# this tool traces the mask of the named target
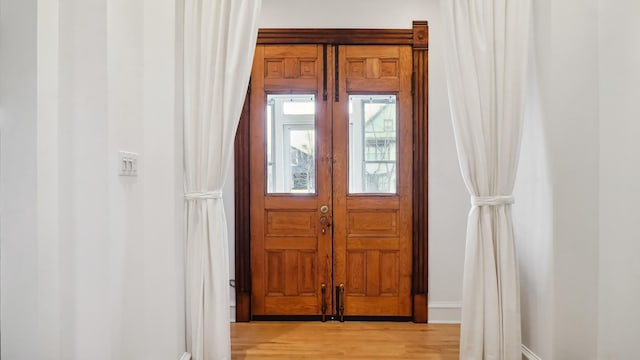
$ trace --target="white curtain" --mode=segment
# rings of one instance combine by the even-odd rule
[[[447,78],[454,130],[460,166],[464,181],[471,196],[471,208],[468,218],[463,289],[462,320],[460,346],[460,359],[500,359],[513,360],[522,358],[521,344],[519,288],[518,272],[511,217],[512,192],[518,164],[523,116],[525,83],[528,57],[531,7],[530,0],[447,0],[441,2],[447,27]]]
[[[257,21],[261,0],[185,0],[184,49],[184,149],[186,216],[186,269],[187,349],[191,354],[193,360],[213,360],[230,359],[230,338],[228,244],[225,216],[222,199],[224,180],[231,163],[235,133],[248,85],[257,35]]]

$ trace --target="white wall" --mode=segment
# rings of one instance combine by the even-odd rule
[[[183,286],[181,125],[177,118],[176,47],[176,2],[171,0],[62,0],[46,1],[0,0],[0,45],[1,173],[0,177],[2,290],[2,358],[16,359],[178,359],[184,351],[184,319]],[[138,178],[126,178],[118,176],[118,149],[140,153]]]
[[[630,359],[638,357],[637,345],[640,341],[640,262],[637,257],[640,252],[640,228],[638,224],[638,205],[640,201],[640,167],[637,160],[640,155],[640,108],[637,103],[640,98],[640,30],[637,26],[637,19],[640,12],[640,3],[621,0],[600,0],[598,26],[599,83],[600,147],[600,233],[599,294],[598,359]]]
[[[534,7],[534,32],[536,77],[539,87],[538,97],[532,93],[524,134],[522,155],[516,193],[518,201],[514,208],[520,263],[523,327],[523,343],[542,359],[597,359],[598,329],[598,289],[599,247],[603,240],[600,236],[600,166],[600,129],[605,121],[599,117],[598,73],[601,69],[597,44],[598,32],[597,1],[569,0],[558,1],[541,0],[532,2]]]
[[[429,72],[429,153],[429,284],[430,322],[459,322],[466,223],[466,219],[469,208],[469,199],[460,175],[450,118],[445,80],[438,0],[407,0],[391,4],[387,1],[375,0],[342,1],[334,0],[320,2],[276,0],[264,0],[259,26],[263,28],[285,28],[306,27],[329,28],[411,28],[413,20],[429,20],[430,29]],[[226,179],[225,198],[230,229],[233,229],[233,174]],[[233,260],[233,239],[230,239],[230,255]],[[234,275],[234,265],[231,261],[231,275]]]
[[[530,85],[526,104],[520,161],[514,192],[516,202],[513,209],[514,232],[519,263],[521,306],[522,340],[529,349],[535,349],[535,353],[543,359],[551,359],[553,334],[553,273],[554,269],[553,256],[553,201],[549,158],[538,84],[536,77],[536,65],[533,60],[530,66]]]
[[[1,334],[2,340],[0,357],[7,359],[38,359],[37,349],[28,343],[36,334],[38,323],[38,289],[37,285],[38,277],[38,228],[32,225],[37,222],[37,175],[36,110],[37,101],[36,56],[36,0],[12,1],[1,0],[0,5],[0,263],[1,289],[0,308]]]
[[[549,149],[554,199],[554,283],[553,295],[555,310],[553,314],[554,324],[554,346],[553,359],[591,359],[596,356],[597,332],[598,223],[599,207],[597,194],[598,188],[598,106],[597,75],[598,69],[594,41],[597,37],[596,0],[566,0],[560,3],[551,2],[551,37],[538,41],[540,56],[547,58],[549,62],[540,65],[543,103],[548,112],[545,121]]]

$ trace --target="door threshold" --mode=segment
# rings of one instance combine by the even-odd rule
[[[251,320],[254,321],[322,321],[322,315],[253,315]],[[371,316],[349,315],[344,315],[344,321],[360,321],[383,322],[408,322],[412,321],[412,316]],[[339,321],[339,316],[335,315],[327,315],[326,317],[327,321]]]

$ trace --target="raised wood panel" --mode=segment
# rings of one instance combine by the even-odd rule
[[[317,247],[317,237],[270,237],[265,237],[265,249],[270,250],[292,249],[297,250],[315,250]]]
[[[345,53],[347,59],[354,58],[386,58],[384,59],[393,58],[398,58],[400,53],[400,46],[349,46],[345,47],[346,51]]]
[[[315,251],[298,251],[289,249],[282,251],[268,251],[266,257],[267,291],[267,296],[294,296],[315,295],[318,289],[316,285],[318,272],[316,263],[317,255]]]
[[[299,255],[298,251],[289,249],[285,251],[285,263],[284,270],[285,272],[283,276],[285,280],[284,292],[286,296],[295,296],[299,295],[298,282],[299,276],[298,261]]]
[[[273,45],[264,47],[264,88],[269,91],[295,89],[300,90],[307,89],[311,91],[317,90],[318,78],[321,72],[319,54],[317,45],[303,45],[294,47]]]
[[[318,298],[314,295],[309,296],[288,297],[282,296],[265,296],[264,301],[265,313],[272,315],[302,315],[319,313],[319,305]]]
[[[301,45],[293,47],[288,45],[280,46],[282,45],[270,45],[264,47],[264,59],[279,58],[318,58],[318,49],[316,45]]]
[[[399,292],[399,256],[398,251],[382,251],[380,254],[380,275],[380,294],[383,296],[397,296]]]
[[[269,59],[265,61],[265,75],[264,75],[266,79],[280,79],[284,77],[284,61],[281,59]]]
[[[275,195],[265,196],[263,200],[265,209],[274,210],[279,210],[285,208],[289,211],[293,211],[315,209],[318,200],[316,197],[308,196],[298,196],[292,197],[281,194]]]
[[[346,296],[345,303],[346,308],[345,315],[383,316],[389,315],[390,309],[392,309],[396,316],[411,316],[411,308],[409,307],[408,311],[399,311],[400,309],[399,302],[397,297],[383,296],[368,296],[364,297],[356,296]]]
[[[386,93],[393,92],[397,89],[399,81],[393,78],[390,79],[386,78],[384,79],[347,79],[347,90],[354,93],[365,92],[375,92]]]
[[[398,236],[398,215],[397,211],[350,211],[348,214],[348,236]]]
[[[266,236],[303,236],[305,235],[309,236],[314,235],[316,231],[317,215],[315,212],[309,211],[304,212],[284,211],[274,211],[272,210],[267,212]]]
[[[284,295],[285,276],[284,265],[284,251],[268,251],[266,254],[266,259],[265,263],[266,267],[265,271],[266,275],[266,282],[267,284],[266,291],[268,295]]]
[[[374,250],[370,250],[366,252],[366,295],[370,297],[380,296],[380,251]]]
[[[398,250],[400,247],[400,239],[397,237],[349,237],[347,240],[347,244],[346,246],[348,251],[361,250],[377,249],[382,250]]]
[[[352,78],[365,78],[366,59],[347,59],[347,77]]]
[[[399,47],[391,46],[363,47],[354,46],[346,48],[345,61],[347,65],[346,80],[346,88],[347,92],[368,91],[397,92],[400,86],[400,73],[399,68],[400,54]]]
[[[365,60],[357,59],[358,60],[351,59],[347,60],[348,68],[347,76],[349,80],[366,78],[367,79],[394,78],[398,78],[398,59],[389,59],[369,58]]]
[[[348,62],[354,70],[359,70],[359,72],[356,71],[348,73],[349,78],[359,78],[376,79],[385,78],[387,79],[392,78],[397,79],[399,75],[399,70],[398,59],[391,59],[369,58],[365,61],[348,60]],[[365,62],[366,64],[366,74],[364,71]]]
[[[400,205],[400,196],[386,196],[382,195],[374,197],[356,196],[350,197],[346,199],[346,205],[347,209],[352,210],[359,210],[361,209],[366,210],[370,209],[385,210],[395,210],[399,209]]]
[[[397,60],[381,60],[380,65],[380,77],[386,78],[389,77],[398,77],[399,71],[399,65]]]
[[[346,291],[348,295],[358,295],[362,296],[366,295],[366,263],[365,251],[349,251],[347,255],[347,270]]]
[[[268,91],[273,93],[280,92],[295,91],[300,92],[316,92],[316,79],[312,79],[300,78],[295,80],[296,84],[294,91],[291,85],[290,86],[291,79],[281,78],[283,79],[271,79],[267,82],[265,82],[265,87]]]
[[[299,61],[300,73],[300,77],[307,78],[315,78],[317,75],[317,71],[318,67],[317,62],[315,59],[302,59]]]
[[[298,253],[298,283],[299,295],[312,295],[316,294],[318,289],[317,280],[318,275],[316,261],[318,255],[314,252],[302,251]]]

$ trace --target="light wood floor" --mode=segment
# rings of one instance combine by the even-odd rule
[[[451,360],[458,359],[459,349],[459,325],[442,325],[382,322],[250,322],[250,323],[231,323],[232,355],[233,360],[250,359],[366,359],[426,359]]]

